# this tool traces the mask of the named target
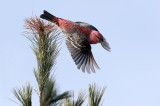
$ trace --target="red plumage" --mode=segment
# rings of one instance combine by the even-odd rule
[[[93,73],[95,71],[94,67],[100,68],[99,67],[96,62],[91,51],[91,47],[90,44],[94,44],[101,43],[102,47],[107,50],[110,51],[110,49],[109,45],[105,39],[99,31],[93,26],[89,24],[82,22],[74,22],[60,18],[56,17],[44,10],[44,12],[40,17],[47,20],[52,22],[56,24],[62,31],[66,36],[66,44],[70,52],[72,57],[76,64],[78,69],[80,69],[81,68],[84,73],[86,69],[89,74],[91,69]]]

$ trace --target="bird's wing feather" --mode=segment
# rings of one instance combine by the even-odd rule
[[[99,70],[99,67],[96,62],[91,51],[91,47],[89,43],[87,37],[86,39],[85,35],[78,36],[80,35],[76,32],[72,34],[71,35],[66,37],[66,43],[67,47],[70,52],[72,57],[75,62],[75,65],[76,63],[78,69],[80,69],[81,68],[84,73],[85,71],[85,69],[88,73],[92,72],[90,70],[95,73],[95,69],[94,67],[98,68]]]
[[[90,28],[96,31],[98,31],[98,29],[94,27],[94,26],[84,22],[74,22],[78,24],[77,25],[84,27]]]

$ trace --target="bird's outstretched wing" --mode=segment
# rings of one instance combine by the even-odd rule
[[[84,22],[74,22],[76,23],[80,26],[90,28],[96,31],[98,31],[98,29],[94,27],[94,26]]]
[[[74,33],[70,36],[67,36],[66,40],[66,44],[68,49],[70,52],[72,57],[75,62],[75,65],[76,63],[78,69],[80,69],[81,68],[84,73],[86,69],[88,73],[92,72],[90,70],[95,73],[95,70],[94,66],[95,67],[99,69],[99,67],[96,62],[91,51],[91,47],[86,37],[82,38],[81,39],[79,35],[78,37],[78,35],[76,32]]]

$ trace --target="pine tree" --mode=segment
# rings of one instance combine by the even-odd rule
[[[26,31],[25,33],[27,38],[32,42],[32,50],[33,50],[37,60],[37,68],[34,68],[34,73],[38,86],[38,90],[36,91],[39,97],[39,106],[58,106],[56,105],[63,106],[79,106],[83,105],[87,97],[88,97],[89,102],[88,103],[89,106],[99,106],[101,102],[103,94],[104,94],[106,88],[105,87],[102,89],[98,89],[95,84],[91,85],[89,85],[89,91],[88,89],[89,94],[87,96],[86,92],[82,91],[79,92],[77,99],[75,99],[74,94],[74,92],[72,93],[68,91],[62,92],[64,93],[59,94],[57,89],[56,88],[56,81],[54,75],[52,75],[52,71],[54,68],[56,64],[56,60],[59,54],[60,48],[59,50],[60,41],[61,37],[59,32],[55,25],[49,22],[45,22],[41,20],[37,17],[26,18],[24,28],[25,26]],[[19,88],[17,88],[13,90],[14,96],[18,99],[22,106],[32,106],[32,95],[33,89],[30,85],[29,83]]]

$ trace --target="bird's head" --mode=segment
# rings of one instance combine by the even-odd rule
[[[105,50],[110,51],[111,51],[111,49],[108,42],[106,40],[102,35],[101,33],[97,32],[96,35],[95,35],[99,43],[101,43],[102,46]]]

